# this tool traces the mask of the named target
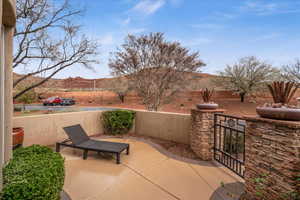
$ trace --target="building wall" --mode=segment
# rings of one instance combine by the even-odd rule
[[[12,150],[12,139],[11,135],[12,129],[12,112],[13,108],[12,103],[12,55],[13,35],[16,18],[15,7],[15,0],[0,0],[0,20],[1,24],[0,31],[0,81],[0,130],[0,176],[2,176],[2,168],[5,163],[10,159]],[[0,177],[0,190],[2,185],[2,177]]]
[[[88,134],[89,135],[93,135],[103,133],[103,131],[100,119],[102,111],[88,111],[86,112],[75,112],[56,114],[41,115],[21,117],[14,117],[13,123],[14,127],[23,127],[25,134],[24,141],[24,145],[27,146],[34,144],[48,145],[52,145],[59,141],[66,139],[67,137],[63,130],[63,127],[79,124],[81,124]]]
[[[136,117],[135,132],[136,134],[158,138],[186,144],[189,144],[189,132],[191,121],[191,116],[188,114],[169,113],[165,112],[157,112],[141,111],[137,111]]]
[[[87,111],[85,112],[77,112],[54,114],[29,116],[23,117],[14,117],[13,122],[14,127],[24,127],[25,134],[24,143],[25,146],[35,144],[48,145],[52,145],[59,141],[67,138],[62,128],[70,125],[81,124],[88,134],[89,135],[103,134],[103,128],[101,122],[101,117],[102,111]],[[131,133],[135,132],[136,134],[174,141],[180,143],[189,144],[190,115],[169,113],[141,111],[137,111],[135,125]]]

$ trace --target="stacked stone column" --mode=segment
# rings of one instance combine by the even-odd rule
[[[245,187],[248,200],[264,199],[265,200],[286,200],[300,199],[299,182],[296,177],[300,175],[300,123],[296,122],[283,121],[260,118],[261,117],[245,117],[247,124],[246,128],[245,161]],[[297,199],[296,195],[299,195]]]
[[[206,110],[192,109],[191,112],[191,116],[192,120],[190,134],[190,144],[192,149],[195,153],[200,158],[203,160],[209,161],[213,159],[213,155],[214,135],[214,114],[218,113],[222,113],[225,111],[223,110]]]

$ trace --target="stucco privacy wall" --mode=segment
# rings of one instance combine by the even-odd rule
[[[26,146],[34,144],[51,145],[55,144],[56,142],[67,138],[62,128],[68,126],[77,124],[81,124],[88,134],[91,135],[103,133],[100,118],[102,111],[88,111],[86,112],[77,112],[56,114],[42,115],[31,116],[21,117],[14,117],[13,122],[14,127],[24,127],[25,134],[24,141],[24,145]]]
[[[88,111],[86,112],[78,112],[42,115],[19,117],[14,117],[13,123],[14,127],[24,127],[25,133],[24,145],[27,146],[33,144],[52,145],[56,142],[65,139],[66,136],[62,128],[66,126],[77,124],[81,124],[89,135],[99,134],[103,134],[103,128],[101,124],[101,115],[102,111]],[[170,113],[153,112],[143,111],[136,111],[136,119],[134,128],[130,131],[137,134],[154,137],[173,141],[181,143],[189,144],[190,115]]]
[[[191,118],[190,114],[183,114],[173,113],[159,112],[141,111],[137,111],[136,116],[135,133],[139,135],[149,136],[162,139],[173,141],[186,144],[189,144],[190,140],[189,139],[189,133],[191,122]]]

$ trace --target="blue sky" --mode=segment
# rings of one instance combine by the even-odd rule
[[[256,56],[269,62],[277,66],[293,62],[295,58],[300,57],[300,0],[70,0],[73,6],[77,6],[84,7],[86,11],[84,16],[79,19],[79,23],[83,24],[83,32],[89,37],[101,43],[99,61],[102,63],[94,66],[95,72],[90,71],[78,66],[74,66],[64,71],[55,77],[61,78],[79,76],[90,78],[110,77],[110,71],[107,65],[109,53],[113,51],[121,44],[128,33],[135,34],[145,34],[151,32],[164,32],[167,40],[178,41],[184,46],[194,51],[199,51],[202,59],[207,65],[202,71],[212,73],[221,70],[228,64],[232,64],[240,58],[246,56]]]

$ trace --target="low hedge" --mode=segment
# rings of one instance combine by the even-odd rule
[[[60,200],[60,193],[63,187],[65,174],[64,165],[64,159],[59,153],[53,152],[50,148],[37,145],[32,146],[18,149],[13,152],[13,159],[4,167],[3,172],[3,180],[4,186],[1,194],[2,200]]]
[[[128,133],[133,126],[135,117],[135,112],[127,110],[115,110],[113,111],[107,111],[103,112],[101,117],[102,119],[102,124],[104,128],[104,132],[107,134],[114,134],[112,135],[124,134]]]

